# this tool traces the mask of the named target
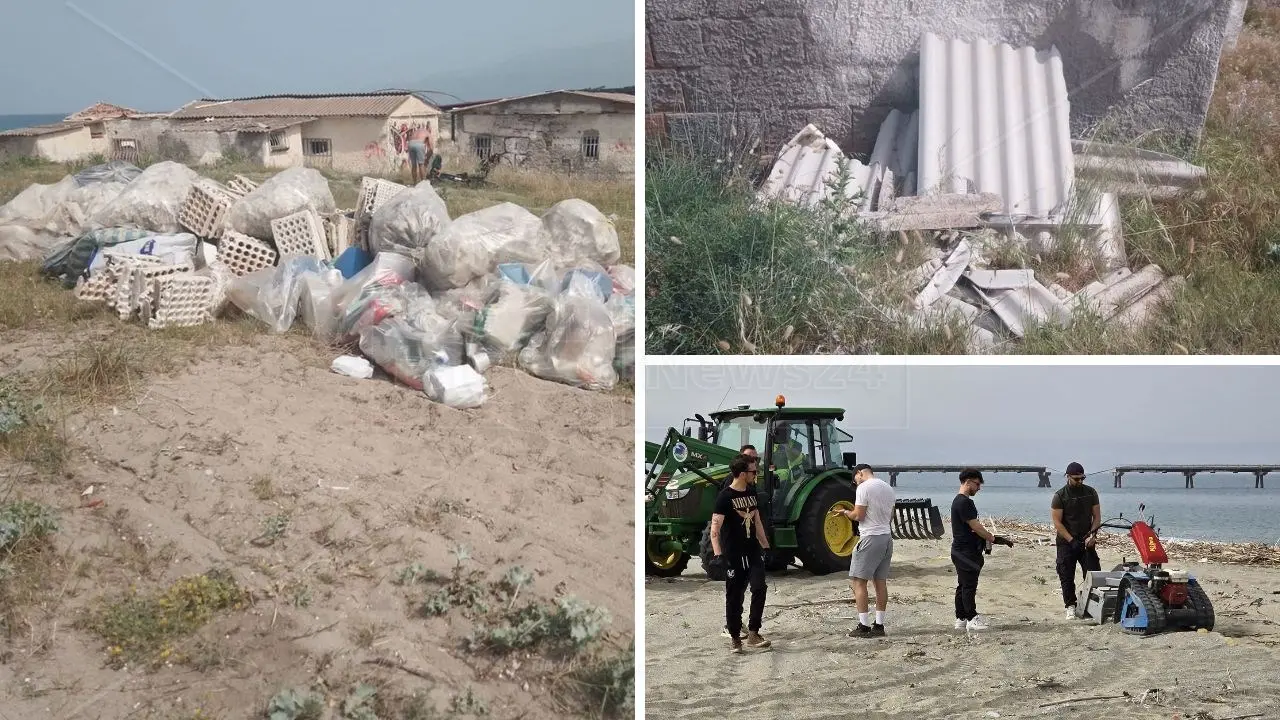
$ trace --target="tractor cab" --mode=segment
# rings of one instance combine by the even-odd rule
[[[754,409],[744,406],[710,414],[714,425],[713,442],[728,449],[736,450],[749,444],[756,448],[760,458],[757,486],[764,516],[776,522],[787,518],[788,498],[794,489],[816,475],[853,464],[855,453],[845,453],[843,448],[850,447],[854,438],[835,424],[845,419],[843,410],[828,408],[787,408],[784,396],[778,395],[773,409]]]

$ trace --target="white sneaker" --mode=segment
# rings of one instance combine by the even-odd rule
[[[977,631],[989,629],[989,626],[984,618],[980,616],[976,616],[967,622],[966,630],[971,631]]]
[[[1077,619],[1076,608],[1075,606],[1070,606],[1065,609],[1065,619],[1069,620],[1073,620]]]
[[[954,629],[959,630],[965,630],[967,626],[967,621],[960,619],[955,619]]]

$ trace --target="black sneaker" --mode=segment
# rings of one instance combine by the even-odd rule
[[[882,637],[886,636],[886,632],[884,626],[878,623],[872,625],[870,632],[870,636],[875,637]]]
[[[873,634],[873,628],[859,622],[858,627],[848,633],[848,637],[871,637]]]

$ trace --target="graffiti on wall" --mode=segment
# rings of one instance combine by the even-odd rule
[[[369,142],[365,147],[365,157],[371,166],[377,169],[393,172],[406,171],[408,167],[408,149],[409,139],[418,129],[430,129],[429,123],[422,122],[392,121],[385,127],[381,136],[377,139]]]

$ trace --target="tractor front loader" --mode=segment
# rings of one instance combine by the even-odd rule
[[[831,511],[854,508],[855,493],[851,470],[857,454],[841,450],[854,439],[835,424],[845,418],[843,408],[790,408],[779,395],[773,408],[754,409],[746,404],[687,420],[683,433],[671,427],[662,443],[646,443],[646,574],[671,577],[682,574],[691,556],[698,555],[707,569],[712,552],[708,527],[718,492],[731,480],[728,465],[745,444],[757,448],[760,469],[755,486],[771,549],[766,558],[769,571],[782,571],[797,560],[809,573],[826,574],[846,569],[858,538],[857,524]],[[938,538],[944,534],[940,510],[928,499],[903,499],[896,502],[893,535],[898,538],[917,539]],[[712,580],[723,580],[717,573],[707,570]],[[696,423],[695,438],[688,423]]]

